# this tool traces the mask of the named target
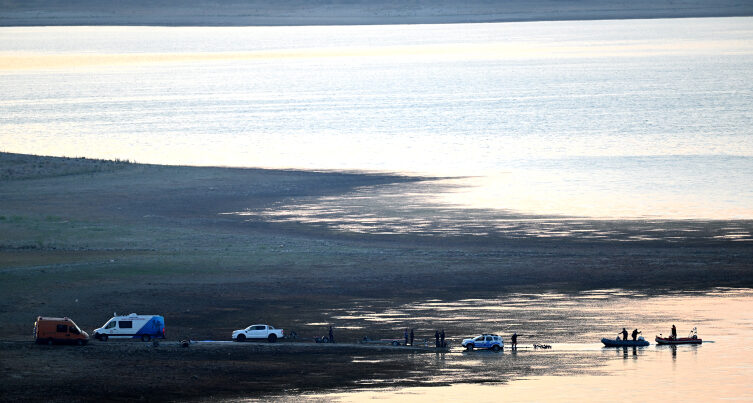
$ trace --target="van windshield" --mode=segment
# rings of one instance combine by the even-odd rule
[[[104,328],[107,329],[114,328],[116,324],[116,321],[113,320],[113,321],[108,322]]]

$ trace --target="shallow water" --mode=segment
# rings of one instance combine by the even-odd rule
[[[54,27],[0,28],[0,149],[12,152],[129,159],[145,163],[367,170],[475,177],[458,182],[463,188],[433,196],[445,203],[467,207],[498,209],[525,214],[626,217],[729,219],[753,218],[753,80],[753,18],[746,18],[339,27],[174,28],[146,27]]]
[[[456,199],[468,193],[468,183],[475,179],[444,180],[363,187],[341,195],[321,197],[299,197],[279,202],[265,208],[223,213],[251,222],[292,223],[320,227],[339,232],[379,235],[407,234],[438,237],[469,236],[478,239],[539,239],[562,240],[574,239],[591,241],[612,240],[624,242],[659,241],[675,242],[692,241],[718,241],[753,242],[753,220],[670,220],[660,217],[646,217],[636,220],[592,219],[588,217],[567,216],[548,214],[524,214],[509,209],[468,207]],[[555,211],[557,208],[549,208],[544,211]]]
[[[390,388],[391,379],[365,380],[363,389],[305,394],[307,399],[348,401],[375,400],[449,401],[457,399],[468,401],[607,401],[678,401],[753,400],[753,336],[749,335],[753,324],[753,289],[718,289],[706,292],[676,292],[665,295],[648,295],[632,291],[613,289],[567,294],[556,292],[532,294],[515,294],[492,298],[457,301],[419,301],[396,308],[384,309],[368,304],[343,313],[333,313],[332,322],[381,328],[384,336],[400,337],[405,326],[416,327],[421,335],[441,326],[450,329],[462,329],[463,333],[448,339],[456,346],[462,337],[469,337],[483,332],[498,333],[508,341],[513,330],[520,335],[521,348],[514,352],[507,348],[501,353],[480,351],[466,352],[458,347],[445,354],[389,358],[393,359],[424,360],[425,370],[409,379],[413,387]],[[644,348],[605,348],[599,343],[600,337],[613,337],[623,327],[640,329],[652,345]],[[704,343],[699,346],[656,346],[653,340],[655,334],[667,333],[674,323],[681,337],[695,325]],[[532,350],[533,343],[553,345],[551,350]],[[293,396],[277,396],[281,400],[293,399]]]

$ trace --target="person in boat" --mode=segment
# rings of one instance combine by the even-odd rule
[[[675,339],[677,338],[677,333],[675,325],[673,324],[671,329],[671,333],[670,338],[674,340]]]
[[[626,329],[626,328],[623,328],[622,332],[619,332],[622,334],[624,342],[625,340],[626,342],[628,337],[628,333]]]
[[[635,341],[637,340],[637,335],[641,333],[638,329],[634,329],[631,335],[632,336],[632,340]]]

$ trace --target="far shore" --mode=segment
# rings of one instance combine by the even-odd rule
[[[753,16],[753,4],[728,0],[713,2],[697,0],[674,2],[668,0],[624,2],[586,0],[563,2],[528,2],[520,0],[500,1],[475,0],[460,4],[450,1],[418,1],[407,5],[400,1],[356,2],[335,1],[331,2],[299,2],[292,0],[271,3],[258,1],[242,2],[227,0],[209,3],[202,0],[179,2],[165,2],[155,5],[144,2],[128,2],[104,6],[97,2],[82,0],[64,2],[52,0],[41,6],[35,2],[0,2],[0,26],[250,26],[296,26],[428,24],[595,20]]]

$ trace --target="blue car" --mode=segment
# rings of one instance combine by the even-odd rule
[[[504,348],[504,344],[503,339],[501,336],[493,334],[483,334],[473,338],[464,339],[462,342],[462,346],[471,351],[475,349],[490,349],[494,351],[498,351]]]

